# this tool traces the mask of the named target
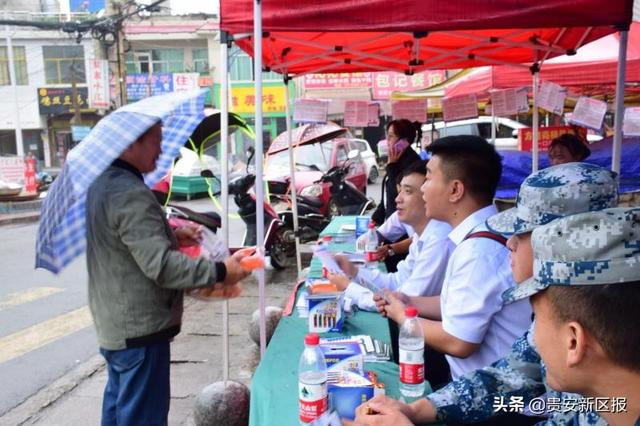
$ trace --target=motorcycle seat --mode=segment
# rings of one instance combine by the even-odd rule
[[[323,204],[321,200],[320,199],[312,198],[301,196],[299,196],[299,200],[304,203],[310,206],[318,208],[321,208]]]

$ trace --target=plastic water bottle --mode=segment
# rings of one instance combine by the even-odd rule
[[[373,268],[377,267],[377,263],[378,259],[377,254],[378,244],[379,246],[378,236],[373,222],[369,222],[368,229],[366,236],[365,257],[366,266],[369,268]]]
[[[405,312],[406,318],[399,332],[399,349],[400,371],[400,393],[406,402],[410,402],[423,396],[425,390],[424,377],[424,335],[422,327],[417,318],[417,309],[414,307],[406,307]]]
[[[299,401],[299,417],[302,425],[308,425],[323,414],[328,408],[327,375],[327,368],[323,353],[319,347],[319,335],[314,333],[310,333],[305,336],[305,349],[301,356],[299,364],[299,391],[298,395]]]

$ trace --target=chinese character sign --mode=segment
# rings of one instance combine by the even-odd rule
[[[199,73],[173,73],[173,92],[187,92],[199,89]]]
[[[339,88],[362,87],[371,87],[372,83],[372,72],[356,72],[354,73],[336,73],[314,74],[308,74],[304,76],[304,89],[324,89]]]
[[[241,113],[250,114],[255,113],[255,106],[256,102],[255,95],[255,90],[253,86],[234,86],[231,90],[231,100],[230,111],[237,113]],[[267,114],[280,113],[284,113],[286,109],[285,96],[285,89],[284,85],[274,85],[272,86],[263,86],[262,103],[263,113]]]
[[[563,134],[568,133],[575,134],[578,130],[578,136],[586,141],[587,131],[585,128],[576,128],[569,126],[555,126],[553,127],[540,127],[538,133],[538,145],[540,151],[547,151],[553,139],[558,137]],[[533,143],[533,128],[524,128],[522,129],[518,129],[518,149],[522,151],[531,151]]]
[[[72,88],[68,87],[64,88],[50,88],[39,88],[37,89],[39,112],[42,115],[67,113],[73,111],[72,92]],[[88,89],[85,87],[77,87],[77,104],[81,110],[85,110],[89,108],[88,101]]]
[[[455,121],[458,120],[478,117],[477,99],[475,94],[470,95],[464,95],[445,98],[442,100],[443,108],[443,118],[445,122]]]
[[[407,119],[413,122],[417,121],[424,124],[427,120],[427,99],[416,99],[414,100],[410,100],[392,101],[392,112],[393,120],[402,119]]]
[[[18,183],[24,183],[24,161],[23,157],[13,156],[11,157],[0,157],[0,179],[7,182]]]
[[[574,124],[597,130],[599,130],[602,126],[603,121],[607,108],[607,104],[606,102],[590,98],[582,95],[577,102],[572,115],[569,121]]]
[[[148,97],[173,92],[173,75],[170,73],[162,73],[158,74],[128,74],[126,77],[127,97],[129,101],[139,100]]]
[[[368,106],[368,126],[371,127],[378,127],[380,124],[380,105],[377,103],[370,103]]]
[[[640,136],[640,107],[631,107],[625,109],[623,124],[623,134],[626,136]]]
[[[88,61],[88,66],[89,72],[88,76],[89,94],[89,107],[96,109],[107,109],[110,105],[110,97],[109,76],[108,61],[106,60],[93,59]]]
[[[373,99],[389,99],[393,91],[406,92],[426,88],[428,88],[445,80],[445,71],[425,71],[409,76],[394,72],[380,72],[374,73],[373,84]]]
[[[567,93],[566,89],[561,86],[551,82],[542,81],[538,90],[538,106],[552,113],[560,115],[564,110],[564,104]]]

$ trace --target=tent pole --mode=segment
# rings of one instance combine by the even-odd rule
[[[532,126],[533,130],[532,153],[532,172],[538,171],[539,167],[539,116],[538,99],[539,77],[539,70],[537,66],[532,67],[533,83],[533,119]]]
[[[612,156],[612,161],[611,170],[619,174],[620,172],[622,141],[623,137],[622,130],[624,111],[624,99],[626,71],[627,46],[628,42],[628,30],[622,30],[620,34],[617,75],[616,84],[615,110],[614,125],[614,134]]]
[[[301,258],[299,246],[300,245],[299,228],[297,197],[297,190],[295,178],[295,170],[292,143],[292,134],[291,111],[289,102],[290,98],[289,79],[286,75],[284,79],[285,90],[286,125],[288,138],[288,149],[290,173],[290,183],[292,207],[296,257],[297,272],[298,280],[300,277],[302,268],[301,265]]]
[[[254,187],[256,195],[256,227],[257,247],[264,247],[264,192],[263,161],[264,157],[263,142],[262,77],[262,17],[261,0],[254,0],[254,30],[253,34],[254,52],[254,68],[255,106],[255,132],[256,136],[255,143],[256,154],[255,158],[256,180],[257,184]],[[260,348],[261,358],[266,350],[265,297],[265,274],[264,269],[257,269],[259,289]]]
[[[221,31],[221,45],[220,54],[221,78],[220,99],[221,113],[220,117],[221,141],[221,197],[222,206],[221,229],[223,240],[225,247],[229,248],[229,230],[228,207],[228,41],[229,34]],[[223,304],[223,380],[225,383],[229,378],[229,305],[228,300],[224,299]]]

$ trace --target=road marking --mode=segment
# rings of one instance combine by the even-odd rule
[[[92,324],[92,319],[88,306],[83,307],[35,325],[7,336],[0,338],[0,363],[16,358],[65,336],[85,328]]]
[[[23,291],[9,294],[4,298],[0,300],[0,311],[6,308],[30,302],[64,291],[64,288],[52,287],[36,287]]]

